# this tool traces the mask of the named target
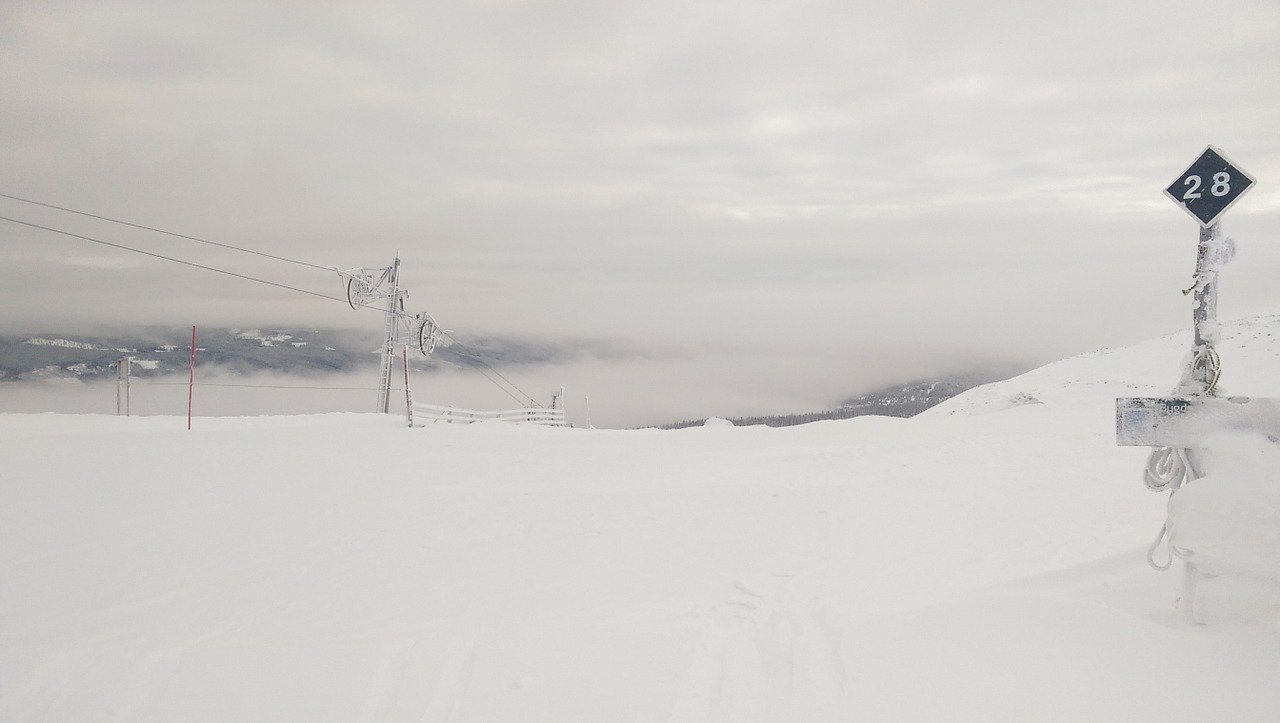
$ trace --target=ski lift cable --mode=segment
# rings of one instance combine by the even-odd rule
[[[465,371],[476,371],[502,391],[515,402],[519,404],[529,404],[534,407],[544,408],[521,389],[513,384],[512,385],[526,399],[523,399],[504,387],[496,380],[488,376],[483,368],[477,367],[467,366],[441,358],[436,358],[435,362],[456,368]],[[484,362],[469,355],[465,355],[481,363]]]
[[[368,387],[295,385],[247,384],[207,382],[169,382],[148,380],[137,377],[131,377],[131,384],[146,386],[190,386],[246,388],[283,389],[354,391],[380,391],[380,388]],[[392,388],[391,391],[404,391],[399,388]]]
[[[475,355],[462,352],[463,355],[468,357],[483,365],[518,391],[527,398],[531,406],[542,407],[535,400],[494,368],[483,359]],[[449,331],[442,331],[442,334],[461,346],[466,346],[459,342]]]
[[[143,255],[222,274],[253,282],[338,302],[345,305],[350,303],[348,299],[329,295],[223,269],[161,254],[64,230],[0,215],[0,219],[12,223]],[[499,372],[487,362],[478,356],[459,350],[460,354],[474,360],[491,371],[526,398],[534,406],[539,406],[533,397]],[[521,399],[515,396],[482,371],[483,376],[518,402],[523,403]],[[400,318],[413,321],[414,317],[404,312],[393,309],[389,312]],[[466,345],[447,332],[442,332],[456,344],[465,349]],[[330,272],[332,268],[320,267]]]
[[[108,222],[219,247],[251,254],[308,267],[331,272],[331,268],[287,257],[272,254],[234,245],[209,240],[185,234],[83,211],[4,193],[0,193],[0,197],[29,204]]]
[[[142,224],[132,222],[92,213],[0,192],[0,197],[99,220],[224,248],[291,263],[328,272],[342,271],[332,266],[325,266],[235,245],[218,242]],[[0,217],[5,220],[54,232],[145,254],[187,265],[237,276],[284,288],[294,288],[282,284],[246,276],[204,265],[137,249],[7,217]],[[348,299],[343,299],[304,290],[294,289],[310,294],[345,302],[354,308],[358,307]],[[393,315],[409,320],[410,316],[402,312],[392,310]]]
[[[172,262],[239,278],[342,303],[349,304],[348,299],[321,293],[277,282],[179,258],[165,255],[93,237],[1,215],[0,220],[83,240]],[[394,316],[412,321],[414,316],[398,310],[390,310]],[[327,271],[332,271],[331,267],[317,267]],[[375,309],[386,314],[386,309]],[[360,308],[374,308],[361,306]]]
[[[346,299],[300,288],[211,266],[185,260],[71,232],[0,215],[1,220],[70,237],[173,262],[184,265],[227,275],[250,281],[344,303]]]
[[[170,236],[282,261],[329,272],[335,271],[337,267],[325,266],[235,245],[218,242],[168,230],[93,213],[5,193],[0,193],[0,197],[64,212]],[[156,254],[150,254],[168,260],[226,273],[233,273]],[[36,227],[60,233],[68,233],[46,227],[38,226]],[[404,313],[392,311],[396,316],[407,317]],[[73,234],[67,234],[88,240],[97,240]],[[15,219],[5,218],[17,223],[25,223]],[[282,286],[265,280],[259,280],[265,283]],[[352,308],[357,308],[356,304],[351,304]],[[120,248],[129,248],[120,245],[116,246]]]

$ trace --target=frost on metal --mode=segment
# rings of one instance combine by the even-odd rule
[[[1144,446],[1186,448],[1199,447],[1208,436],[1224,430],[1254,431],[1280,437],[1280,400],[1243,397],[1216,398],[1212,397],[1167,397],[1163,398],[1119,398],[1116,402],[1116,421],[1117,443],[1122,446]]]

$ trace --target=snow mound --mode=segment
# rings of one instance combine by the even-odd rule
[[[1013,378],[971,389],[925,412],[921,416],[959,415],[968,416],[1009,410],[1034,400],[1047,404],[1113,404],[1116,397],[1167,396],[1180,379],[1192,338],[1190,331],[1184,331],[1123,348],[1106,349],[1055,362]],[[1280,396],[1280,375],[1276,371],[1276,360],[1280,358],[1280,314],[1224,322],[1220,326],[1221,337],[1218,348],[1224,371],[1217,392],[1223,396],[1231,393],[1249,396]]]
[[[1210,574],[1242,574],[1265,578],[1280,578],[1280,445],[1267,436],[1260,434],[1233,433],[1219,435],[1207,440],[1203,463],[1207,476],[1186,485],[1173,494],[1170,503],[1170,545],[1183,556],[1194,561],[1200,571]]]
[[[718,417],[709,417],[704,422],[703,427],[733,427],[734,423],[730,420]]]
[[[1171,389],[1188,339],[1181,335],[1071,359],[964,395],[910,420],[869,417],[784,428],[726,427],[716,434],[456,425],[410,429],[392,415],[343,414],[266,418],[180,418],[0,414],[0,720],[852,720],[857,719],[1276,720],[1280,711],[1280,612],[1275,589],[1258,588],[1247,618],[1231,611],[1216,578],[1197,595],[1197,612],[1232,624],[1187,631],[1174,608],[1181,576],[1148,570],[1143,553],[1165,518],[1165,500],[1140,482],[1147,449],[1116,447],[1113,395]],[[1206,479],[1187,487],[1174,514],[1177,540],[1212,552],[1216,539],[1256,550],[1245,567],[1274,570],[1276,456],[1269,439],[1225,439]],[[1274,394],[1279,318],[1223,325],[1225,376],[1241,394]],[[1246,473],[1268,484],[1243,486]]]

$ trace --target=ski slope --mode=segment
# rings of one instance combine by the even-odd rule
[[[190,433],[179,418],[0,414],[0,720],[266,720],[775,721],[871,719],[1276,720],[1280,711],[1280,591],[1272,581],[1219,578],[1204,585],[1197,609],[1204,627],[1184,627],[1175,608],[1181,575],[1148,569],[1143,556],[1165,517],[1165,499],[1140,483],[1147,450],[1114,445],[1114,397],[1166,393],[1175,383],[1189,339],[1186,333],[1063,361],[968,393],[911,420],[870,417],[784,428],[710,426],[676,431],[559,429],[488,424],[407,429],[400,418],[355,414],[197,419]],[[1223,325],[1223,386],[1238,394],[1280,396],[1280,316]]]

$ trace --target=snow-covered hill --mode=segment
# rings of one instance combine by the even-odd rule
[[[1035,402],[1067,404],[1100,402],[1110,407],[1118,396],[1164,395],[1170,393],[1185,367],[1191,342],[1190,332],[1180,332],[1129,347],[1103,350],[1050,364],[1014,378],[969,390],[928,411],[930,415],[981,414]],[[1280,396],[1280,314],[1239,320],[1223,325],[1217,347],[1224,367],[1217,393],[1250,396]]]
[[[1146,450],[1115,446],[1113,397],[1172,388],[1189,338],[1185,334],[1063,361],[1001,383],[974,389],[912,419],[869,417],[784,428],[714,426],[676,431],[608,431],[484,425],[406,429],[401,420],[373,415],[196,419],[194,432],[174,417],[0,415],[0,720],[840,720],[867,719],[1275,720],[1280,711],[1280,594],[1271,583],[1210,582],[1197,603],[1206,628],[1182,627],[1174,607],[1180,578],[1146,568],[1143,552],[1164,519],[1165,501],[1140,484]],[[1280,395],[1280,318],[1244,320],[1224,327],[1223,384],[1237,394]]]
[[[817,421],[840,420],[869,415],[897,417],[912,417],[962,392],[1006,375],[992,372],[988,373],[970,373],[949,375],[930,380],[920,380],[886,387],[843,401],[838,408],[815,412],[742,417],[732,417],[727,420],[738,426],[764,425],[778,427],[812,423]],[[661,429],[679,429],[702,425],[706,418],[661,425]]]

